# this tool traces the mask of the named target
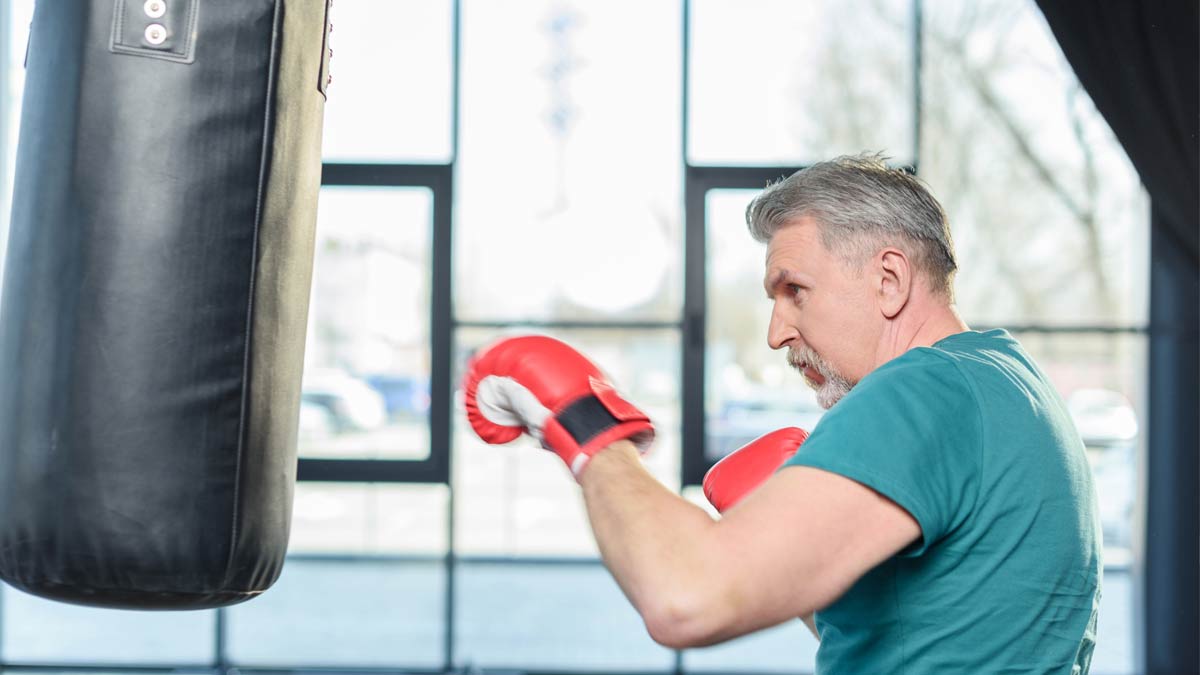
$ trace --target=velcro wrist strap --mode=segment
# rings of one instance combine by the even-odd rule
[[[640,452],[646,452],[654,436],[653,425],[645,414],[621,398],[609,388],[582,397],[572,402],[557,414],[547,419],[543,431],[543,446],[557,453],[568,465],[577,477],[591,455],[619,440],[630,439]]]
[[[622,422],[594,395],[588,395],[577,400],[568,406],[556,416],[557,421],[571,437],[577,446],[584,447],[592,440],[602,432]]]
[[[578,478],[592,455],[618,441],[626,439],[634,443],[639,452],[645,452],[654,436],[653,426],[648,419],[625,421],[620,421],[602,430],[583,445],[577,444],[571,434],[559,424],[556,418],[549,418],[544,428],[543,446],[557,454],[570,468],[573,474]]]

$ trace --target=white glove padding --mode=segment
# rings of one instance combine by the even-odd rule
[[[525,428],[526,432],[542,443],[544,438],[543,431],[545,420],[553,413],[539,401],[530,390],[512,378],[492,375],[483,378],[479,383],[476,393],[476,403],[480,412],[488,421],[501,426],[520,426]]]

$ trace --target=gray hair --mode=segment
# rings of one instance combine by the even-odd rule
[[[767,243],[779,229],[802,217],[814,218],[820,228],[822,244],[849,264],[860,265],[883,246],[897,246],[912,258],[917,269],[926,275],[934,291],[953,299],[952,284],[957,267],[950,230],[944,211],[923,182],[902,170],[889,168],[882,154],[861,154],[854,156],[842,156],[810,166],[766,187],[747,207],[746,218],[751,235],[760,243]]]

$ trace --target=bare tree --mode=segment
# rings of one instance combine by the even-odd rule
[[[991,269],[966,271],[981,282],[960,284],[960,301],[986,315],[1005,315],[1032,321],[1049,320],[1066,310],[1088,320],[1111,321],[1119,312],[1102,236],[1101,194],[1108,188],[1085,128],[1099,117],[1074,82],[1063,92],[1062,119],[1050,120],[1029,115],[1031,91],[1012,96],[1013,80],[1066,66],[1041,62],[1020,45],[1028,37],[1031,6],[1009,2],[984,1],[956,4],[953,15],[928,16],[923,27],[924,43],[921,172],[946,206],[956,233],[971,258],[985,257]],[[908,63],[895,55],[911,22],[896,4],[876,1],[855,4],[853,10],[895,30],[897,42],[858,41],[851,50],[845,38],[832,41],[819,62],[797,65],[819,71],[825,83],[817,96],[808,96],[801,110],[817,119],[825,138],[811,147],[882,149],[903,157],[908,148],[877,148],[878,129],[889,124],[878,112],[902,119],[908,106],[902,90],[867,88],[869,71],[884,69],[890,78],[903,79],[895,70]],[[1068,154],[1036,143],[1038,125],[1052,124],[1072,130]],[[1063,298],[1069,295],[1074,307],[1064,307]]]

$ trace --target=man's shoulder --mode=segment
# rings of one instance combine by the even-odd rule
[[[920,347],[911,349],[882,365],[862,379],[825,416],[848,424],[871,426],[881,420],[899,418],[913,422],[940,420],[940,424],[961,423],[977,418],[978,397],[974,386],[956,358],[936,348]]]
[[[984,332],[968,331],[947,336],[928,346],[913,347],[880,366],[863,380],[888,383],[908,379],[919,385],[923,380],[938,386],[961,387],[964,391],[972,389],[970,382],[979,367],[993,371],[1000,361],[1021,358],[1022,354],[1019,344],[1004,330],[997,329]]]
[[[924,386],[948,387],[959,389],[968,389],[966,379],[961,367],[961,354],[932,347],[922,346],[912,348],[881,365],[865,377],[860,384],[867,385],[866,389],[870,390],[900,387],[906,389]]]

